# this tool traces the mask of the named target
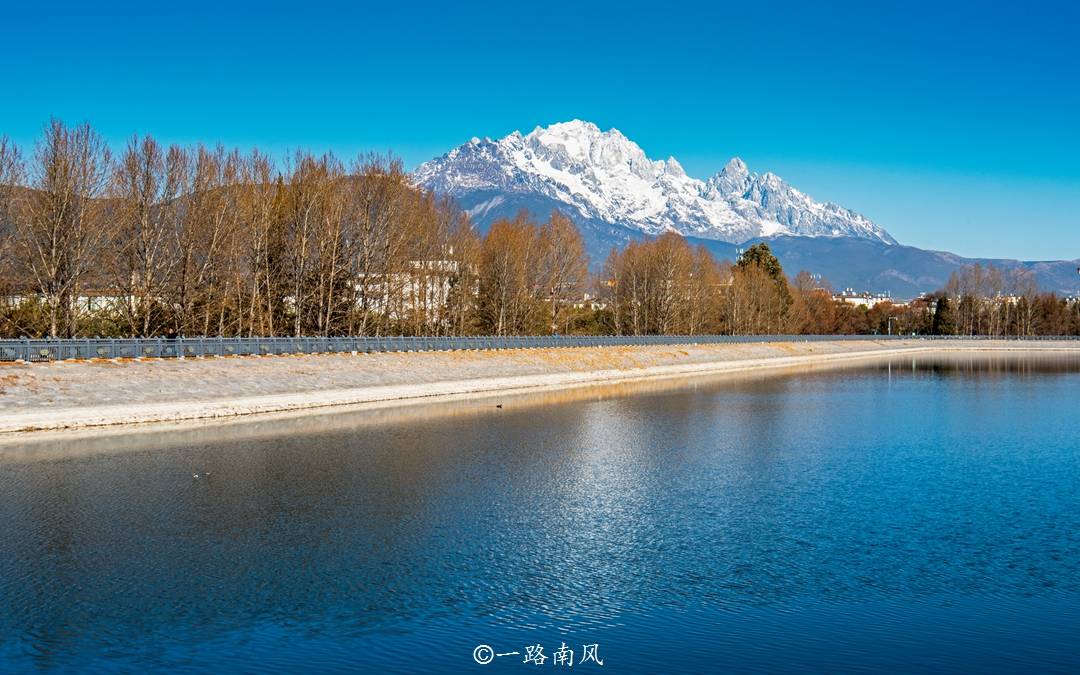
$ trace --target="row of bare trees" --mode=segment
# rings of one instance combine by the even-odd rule
[[[1018,268],[1004,269],[990,265],[974,264],[952,274],[944,289],[899,305],[886,301],[866,309],[832,301],[827,294],[805,291],[815,286],[804,273],[797,276],[793,285],[798,295],[812,306],[806,315],[809,320],[802,332],[838,334],[879,333],[933,335],[986,336],[998,338],[1073,335],[1080,335],[1080,301],[1040,291],[1030,272]]]
[[[615,329],[622,334],[731,334],[735,335],[801,333],[815,330],[817,313],[831,309],[836,303],[819,286],[793,287],[776,258],[765,243],[752,245],[734,265],[718,261],[703,247],[692,248],[681,236],[669,232],[654,240],[630,244],[624,250],[612,252],[605,266],[603,295],[608,301]]]
[[[632,244],[620,251],[613,251],[606,264],[603,285],[615,332],[626,334],[682,333],[757,334],[928,334],[1006,337],[1080,335],[1080,302],[1040,291],[1030,272],[975,264],[953,274],[943,290],[899,305],[886,300],[866,307],[836,300],[826,281],[803,271],[790,280],[765,243],[751,246],[734,265],[716,262],[703,248],[694,249],[678,235],[666,234],[653,241]]]
[[[960,335],[985,335],[997,337],[1076,334],[1080,333],[1080,314],[1076,303],[1071,303],[1055,294],[1041,292],[1029,271],[1017,269],[1003,269],[990,265],[975,264],[967,266],[952,274],[944,289],[937,294],[939,307],[944,306],[947,314],[938,319],[939,326],[944,325],[944,331]]]
[[[375,334],[386,331],[438,334],[467,331],[479,242],[464,215],[451,204],[412,188],[399,161],[375,156],[362,157],[348,166],[333,156],[297,152],[282,168],[258,151],[248,154],[217,148],[162,147],[152,138],[134,138],[115,159],[104,142],[88,125],[70,128],[54,120],[29,158],[8,140],[0,140],[0,275],[6,300],[6,334],[69,336],[80,334],[302,335]]]
[[[203,147],[164,147],[150,137],[133,138],[115,155],[89,125],[70,127],[53,120],[30,154],[0,137],[0,336],[303,335],[616,333],[621,334],[738,334],[903,332],[1008,335],[1080,333],[1078,305],[1039,291],[1028,275],[977,266],[960,271],[939,294],[899,307],[886,303],[868,310],[836,301],[821,280],[802,272],[790,280],[766,244],[751,246],[734,264],[718,260],[673,232],[612,251],[600,275],[591,279],[582,236],[572,221],[557,212],[540,224],[525,214],[495,222],[482,238],[455,204],[414,188],[399,161],[367,155],[347,164],[334,156],[297,152],[282,164],[261,153]]]
[[[28,170],[19,148],[5,139],[0,140],[0,218],[4,219],[6,235],[3,248],[9,259],[16,258],[45,305],[45,317],[50,335],[71,335],[75,329],[73,313],[64,310],[78,290],[80,283],[93,271],[99,251],[107,236],[101,225],[107,204],[104,200],[109,186],[111,158],[104,142],[87,126],[69,129],[57,122],[48,127]]]
[[[524,216],[496,223],[482,240],[454,204],[412,187],[399,161],[367,155],[347,165],[334,156],[297,152],[281,167],[264,154],[203,147],[164,147],[149,137],[132,139],[116,157],[88,124],[72,128],[53,120],[30,157],[6,139],[0,141],[0,277],[5,304],[2,332],[7,335],[341,335],[565,332],[588,279],[588,263],[580,233],[570,220],[556,212],[543,224]]]
[[[720,300],[725,291],[729,270],[721,266],[705,248],[693,248],[678,234],[667,233],[654,240],[631,243],[621,250],[613,250],[605,265],[603,296],[610,306],[615,330],[622,334],[642,335],[651,334],[698,334],[716,331],[719,323],[721,309]]]
[[[495,335],[568,332],[574,300],[580,297],[588,278],[588,262],[582,238],[575,224],[556,211],[544,224],[535,224],[523,213],[512,220],[499,220],[492,225],[480,246],[477,268],[479,273],[476,305],[478,326],[481,331]]]
[[[974,264],[952,274],[941,295],[949,299],[955,308],[954,324],[957,334],[1002,336],[1008,334],[1034,335],[1036,300],[1039,294],[1038,286],[1029,273],[1021,270],[1003,270],[997,267]]]

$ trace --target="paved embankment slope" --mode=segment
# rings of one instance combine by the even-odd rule
[[[825,341],[699,345],[537,349],[518,350],[247,357],[173,360],[60,362],[45,364],[6,364],[0,367],[0,433],[214,418],[345,405],[401,403],[626,381],[635,379],[806,366],[900,354],[1003,350],[1080,352],[1080,344],[1067,342],[961,341],[944,342],[917,340],[865,341]]]

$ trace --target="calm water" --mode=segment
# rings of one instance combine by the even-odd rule
[[[60,458],[10,450],[0,461],[0,671],[325,672],[530,672],[538,667],[521,663],[527,645],[542,644],[547,658],[564,643],[575,651],[574,672],[1079,672],[1080,661],[1080,360],[967,360],[951,363],[902,361],[838,371],[712,383],[624,395],[596,392],[544,405],[515,400],[465,403],[451,415],[423,418],[338,415],[246,431],[216,430],[84,444],[68,440],[47,450]],[[523,653],[478,666],[472,652],[479,644]],[[596,644],[603,667],[581,661],[582,644]]]

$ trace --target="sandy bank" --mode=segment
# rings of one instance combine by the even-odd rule
[[[646,379],[816,365],[908,354],[968,351],[1080,351],[1080,344],[1065,342],[959,341],[845,341],[820,342],[585,348],[345,355],[309,355],[111,362],[65,362],[0,366],[0,432],[19,432],[232,417],[349,405],[393,405]]]

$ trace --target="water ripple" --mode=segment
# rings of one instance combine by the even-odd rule
[[[1072,639],[1080,626],[1080,423],[1066,402],[1080,400],[1080,368],[1074,361],[1052,367],[1005,361],[930,363],[718,384],[408,424],[337,423],[325,432],[146,448],[132,452],[0,465],[0,671],[344,672],[376,667],[391,672],[451,671],[470,667],[472,648],[481,642],[519,651],[525,644],[599,643],[616,671],[994,672],[1000,670],[1076,671],[1080,657]]]

